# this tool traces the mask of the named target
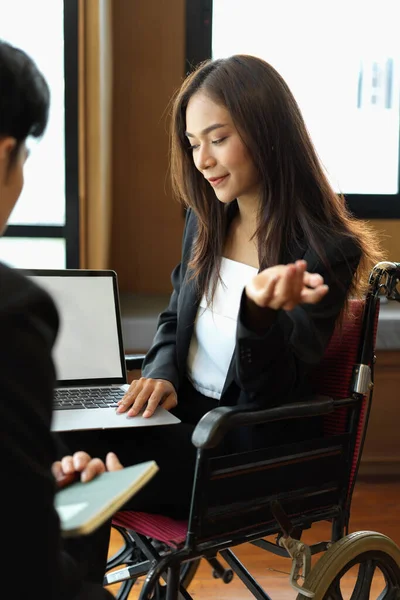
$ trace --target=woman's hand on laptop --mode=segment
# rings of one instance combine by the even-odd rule
[[[64,456],[60,461],[55,461],[52,465],[52,472],[57,484],[58,488],[62,488],[75,481],[87,482],[93,479],[98,475],[106,471],[114,471],[124,469],[115,453],[111,452],[108,453],[104,462],[99,458],[93,458],[84,451],[79,451],[71,455]]]
[[[117,413],[126,413],[128,417],[136,417],[145,406],[143,417],[147,418],[152,416],[159,405],[165,409],[170,410],[177,406],[177,393],[172,383],[166,380],[160,379],[154,379],[141,377],[141,378],[132,382],[124,397],[118,403]]]

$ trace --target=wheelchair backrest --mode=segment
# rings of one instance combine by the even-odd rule
[[[324,436],[291,444],[283,438],[281,445],[226,456],[205,458],[207,453],[203,451],[203,458],[198,461],[197,486],[189,524],[190,531],[198,539],[206,540],[229,532],[234,536],[249,535],[262,529],[269,534],[276,531],[276,523],[271,508],[275,500],[279,501],[287,513],[296,523],[297,515],[303,525],[318,520],[334,518],[337,512],[348,508],[362,444],[368,394],[353,394],[352,389],[353,375],[365,337],[373,327],[374,332],[371,339],[375,342],[379,305],[375,306],[369,319],[365,319],[365,300],[351,300],[342,322],[335,330],[321,363],[311,376],[316,393],[336,399],[356,398],[352,406],[338,408],[324,418]]]
[[[370,339],[372,344],[370,357],[372,361],[375,347],[379,313],[379,301],[375,302],[373,311],[367,311],[366,302],[372,302],[373,298],[350,300],[348,310],[344,317],[342,324],[336,328],[324,355],[323,360],[312,375],[312,381],[315,392],[338,399],[352,397],[354,393],[352,387],[355,367],[359,362],[366,337]],[[354,408],[339,407],[332,413],[324,417],[324,430],[326,435],[341,435],[350,428],[349,432],[353,440],[348,489],[350,495],[361,457],[362,443],[365,436],[368,419],[366,419],[368,400],[372,398],[370,392],[360,397],[360,404],[356,411],[355,418],[350,423],[350,415],[354,415]],[[373,384],[373,370],[370,377]],[[372,366],[370,360],[368,366]]]

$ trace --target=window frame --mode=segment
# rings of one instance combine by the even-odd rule
[[[63,0],[64,18],[64,78],[65,84],[64,91],[65,115],[65,225],[51,225],[39,224],[33,225],[9,224],[2,237],[23,238],[41,238],[64,239],[66,249],[65,264],[68,269],[80,267],[80,242],[79,229],[80,225],[79,212],[79,136],[78,75],[78,38],[79,0]]]
[[[185,70],[187,74],[194,66],[207,59],[212,57],[212,28],[213,0],[186,0]],[[397,194],[343,194],[349,208],[354,215],[361,219],[400,219],[400,129],[399,127],[399,148],[398,181]]]

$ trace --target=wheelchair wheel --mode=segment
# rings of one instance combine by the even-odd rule
[[[315,593],[313,600],[371,600],[375,598],[379,600],[400,600],[400,549],[391,539],[384,535],[373,531],[360,531],[348,535],[332,545],[317,562],[304,582],[304,589],[309,590]],[[303,600],[307,598],[304,594],[299,594],[296,600]]]
[[[200,563],[200,559],[189,563],[186,563],[181,567],[180,580],[183,587],[187,589],[194,577]],[[115,595],[116,600],[127,600],[134,584],[136,583],[137,579],[133,578],[122,583]],[[153,595],[153,600],[166,600],[167,588],[163,580],[160,580],[155,587]]]
[[[141,562],[147,558],[137,546],[135,542],[126,530],[117,526],[114,526],[121,535],[126,546],[116,554],[108,563],[108,568],[117,567],[121,567],[125,564],[133,564]],[[181,566],[180,577],[180,582],[186,590],[193,579],[198,568],[201,558],[193,561],[185,563]],[[131,589],[138,579],[133,577],[133,578],[123,581],[120,585],[119,589],[114,593],[117,600],[128,600]],[[161,577],[154,587],[153,600],[166,600],[166,584]],[[161,556],[162,555],[169,552],[169,546],[155,540],[150,540]]]
[[[190,562],[186,563],[181,566],[180,577],[180,581],[185,590],[186,590],[193,579],[196,573],[200,563],[200,559]],[[155,588],[153,596],[154,600],[166,600],[167,588],[165,582],[160,579]]]

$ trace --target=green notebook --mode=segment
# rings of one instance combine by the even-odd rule
[[[63,537],[71,537],[88,534],[104,523],[108,519],[128,500],[144,486],[158,471],[158,467],[155,461],[149,461],[121,469],[120,471],[104,472],[88,483],[76,482],[58,491],[55,498],[55,506],[60,518]]]

